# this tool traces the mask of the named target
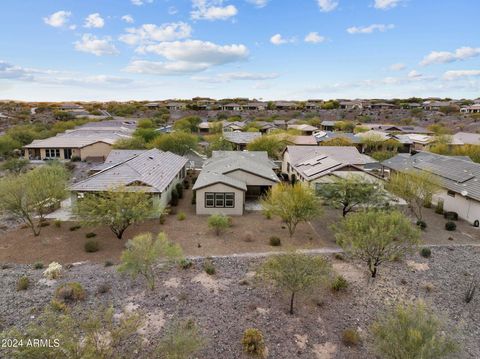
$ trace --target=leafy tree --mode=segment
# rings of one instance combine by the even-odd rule
[[[340,105],[338,101],[332,100],[324,102],[321,106],[321,109],[328,110],[335,109],[339,108]]]
[[[385,206],[388,202],[387,194],[379,184],[360,176],[351,175],[344,178],[338,177],[334,177],[331,183],[325,183],[317,186],[317,194],[324,200],[326,204],[336,208],[341,208],[343,217],[352,211],[360,207],[364,208],[369,207],[378,207]]]
[[[281,183],[277,184],[270,189],[266,197],[261,201],[264,211],[273,215],[279,216],[286,224],[289,232],[290,237],[292,237],[298,224],[304,222],[311,220],[322,213],[321,205],[313,189],[306,185],[298,182],[292,185],[285,183]]]
[[[140,336],[137,332],[142,323],[139,315],[134,313],[123,313],[118,321],[114,316],[114,307],[85,311],[84,308],[62,313],[55,312],[50,308],[40,315],[38,319],[23,328],[13,328],[0,334],[0,338],[14,338],[25,343],[33,338],[45,338],[50,339],[52,345],[48,346],[23,345],[2,350],[2,354],[10,358],[40,358],[44,359],[75,358],[118,359],[135,357],[141,347]],[[57,339],[58,346],[54,346]]]
[[[205,341],[201,335],[198,326],[193,321],[189,320],[187,321],[174,323],[168,330],[165,336],[161,340],[156,350],[156,354],[159,358],[166,359],[189,359],[197,352],[203,348]]]
[[[222,230],[224,230],[230,227],[230,219],[229,217],[222,214],[212,214],[208,219],[208,226],[215,231],[216,235],[219,236]]]
[[[234,148],[232,144],[232,143],[227,140],[222,136],[218,135],[209,138],[209,145],[206,150],[207,157],[211,157],[213,151],[232,151]]]
[[[145,149],[146,145],[145,140],[141,137],[133,137],[131,138],[127,138],[116,141],[112,147],[115,149]]]
[[[127,242],[126,247],[121,256],[121,263],[118,270],[129,274],[134,278],[140,275],[145,279],[150,290],[154,290],[155,286],[155,276],[154,267],[158,264],[160,259],[164,259],[171,263],[182,256],[182,249],[178,244],[174,244],[167,240],[166,236],[163,232],[158,234],[158,237],[154,240],[151,233],[147,233],[136,236]]]
[[[147,129],[155,128],[155,123],[150,119],[140,119],[137,124],[137,128],[146,129]]]
[[[198,125],[202,122],[200,117],[196,116],[189,116],[191,117],[186,117],[179,120],[174,123],[174,129],[178,131],[191,132],[197,132],[198,128]]]
[[[66,111],[59,110],[55,110],[53,114],[55,119],[59,121],[67,121],[72,119],[76,117],[71,113]]]
[[[64,166],[54,162],[54,164],[39,167],[26,173],[15,175],[9,175],[0,181],[0,210],[24,222],[31,228],[34,235],[39,236],[41,228],[40,225],[47,213],[49,213],[51,207],[57,204],[66,197],[66,187],[68,178],[68,174]]]
[[[353,132],[356,126],[352,121],[337,121],[335,124],[335,128],[337,131],[348,132]]]
[[[267,151],[269,158],[280,159],[283,151],[286,147],[289,142],[288,136],[283,136],[275,134],[265,135],[259,137],[255,139],[247,145],[247,151]]]
[[[437,178],[433,175],[424,171],[407,171],[403,172],[396,172],[392,174],[385,188],[392,193],[402,198],[407,202],[409,207],[418,220],[423,220],[422,209],[425,203],[429,201],[432,197],[440,188],[440,184]]]
[[[427,126],[427,129],[433,132],[434,132],[434,134],[438,136],[443,135],[447,135],[451,133],[451,130],[446,127],[442,124],[441,123],[437,123],[435,124],[434,124]]]
[[[455,340],[449,335],[444,323],[439,319],[433,313],[423,302],[419,302],[403,305],[399,305],[390,312],[383,315],[372,325],[373,344],[376,354],[385,359],[433,359],[449,357],[459,350],[458,346]]]
[[[260,277],[272,282],[281,289],[287,291],[290,295],[290,314],[294,314],[294,300],[296,294],[310,290],[322,284],[328,277],[331,271],[329,263],[322,256],[313,256],[296,253],[289,253],[274,256],[266,260],[260,268],[259,273]]]
[[[354,146],[355,144],[349,139],[345,137],[335,137],[337,138],[332,138],[328,140],[320,142],[319,145],[322,146]]]
[[[159,149],[165,151],[169,151],[183,156],[191,149],[196,149],[198,141],[198,136],[189,133],[183,132],[175,132],[168,134],[164,134],[157,137],[150,143],[151,146]]]
[[[397,152],[381,150],[379,151],[375,151],[370,154],[371,157],[380,162],[384,161],[393,157],[397,154]]]
[[[337,242],[347,254],[366,262],[372,277],[376,277],[378,266],[384,262],[397,258],[401,258],[408,252],[412,251],[418,245],[420,236],[419,229],[412,225],[409,219],[401,213],[397,211],[378,211],[370,210],[352,214],[344,219],[338,224],[333,226]]]
[[[11,158],[3,163],[1,166],[2,169],[14,174],[18,174],[24,172],[26,169],[29,163],[29,161],[23,158]]]
[[[124,187],[118,187],[102,192],[85,194],[83,198],[79,198],[73,208],[75,214],[85,225],[107,225],[112,231],[118,239],[122,239],[123,233],[129,226],[147,219],[157,214],[161,210],[158,208],[154,208],[148,194],[140,191],[129,191]]]
[[[0,136],[0,156],[5,157],[11,156],[13,151],[22,147],[22,143],[19,142],[13,139],[11,136],[7,135],[2,135],[4,136]]]

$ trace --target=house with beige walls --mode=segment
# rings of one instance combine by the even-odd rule
[[[230,215],[243,215],[246,201],[257,199],[267,192],[269,188],[280,181],[274,171],[276,166],[268,157],[267,153],[262,151],[249,152],[245,151],[214,151],[211,158],[206,161],[193,187],[194,194],[196,201],[196,214],[201,215],[221,214]]]

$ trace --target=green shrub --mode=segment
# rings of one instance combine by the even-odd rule
[[[22,276],[18,281],[16,287],[17,291],[20,291],[27,290],[30,284],[30,281],[28,277],[26,276]]]
[[[67,310],[68,309],[66,304],[62,301],[56,299],[52,299],[50,303],[50,307],[51,307],[53,311],[58,312],[66,312]]]
[[[172,188],[174,189],[171,192],[171,198],[170,202],[171,206],[177,206],[179,201],[179,194],[176,188]]]
[[[108,260],[106,261],[105,262],[104,266],[107,267],[113,266],[114,264],[112,261]]]
[[[281,246],[281,241],[279,237],[273,236],[269,238],[269,242],[270,246]]]
[[[345,290],[348,286],[348,281],[341,275],[339,275],[335,277],[336,278],[332,281],[331,288],[332,290],[337,292],[343,290]]]
[[[41,223],[40,221],[40,227],[47,227],[51,224],[50,223],[46,221],[42,221]]]
[[[85,252],[89,253],[93,253],[99,251],[99,242],[95,240],[88,240],[85,244],[84,246]]]
[[[57,288],[55,292],[54,299],[58,300],[65,303],[72,303],[85,300],[86,293],[83,287],[80,283],[76,282],[69,282],[61,285]]]
[[[266,358],[266,350],[263,336],[262,332],[258,329],[254,328],[249,328],[244,331],[242,339],[242,343],[244,351],[250,355],[254,355],[261,358]]]
[[[219,236],[222,230],[226,229],[226,228],[230,227],[231,223],[229,217],[222,214],[212,214],[208,219],[208,226],[214,230],[217,236]]]
[[[335,253],[334,258],[337,260],[343,260],[345,259],[343,254],[341,253]]]
[[[450,211],[451,212],[445,212],[444,214],[444,218],[450,221],[454,221],[458,220],[458,213]]]
[[[192,267],[193,263],[190,259],[184,258],[180,260],[179,263],[180,268],[184,269],[188,269],[188,268]]]
[[[35,262],[33,265],[33,268],[39,270],[39,269],[43,269],[44,267],[44,266],[43,262],[37,261],[39,262]]]
[[[54,222],[54,226],[57,228],[60,228],[62,223],[62,221],[58,219],[57,218]]]
[[[353,328],[348,328],[343,331],[342,336],[342,342],[347,346],[354,346],[358,345],[361,341],[360,335],[359,334],[357,330]]]
[[[185,212],[181,211],[177,214],[177,219],[180,221],[184,221],[186,219],[186,215]]]
[[[456,230],[456,226],[455,222],[449,221],[450,222],[446,222],[445,227],[446,230],[449,231],[454,231]]]
[[[427,226],[426,222],[422,220],[418,220],[416,223],[416,225],[422,230],[424,230],[428,227]]]
[[[70,227],[69,230],[71,231],[75,231],[81,228],[81,225],[74,225]]]
[[[420,251],[420,255],[425,258],[429,258],[431,255],[431,249],[427,247],[423,247]]]
[[[216,272],[215,266],[211,260],[207,259],[203,264],[203,268],[205,272],[209,275],[214,275]]]
[[[436,205],[435,212],[435,213],[439,214],[443,214],[444,212],[444,202],[440,200],[439,200]]]
[[[79,156],[72,156],[70,161],[73,162],[77,162],[81,161],[81,157]]]
[[[88,232],[90,233],[86,233],[85,237],[88,238],[93,238],[97,236],[96,233],[92,232]]]
[[[182,183],[177,183],[175,189],[176,189],[178,194],[178,198],[181,199],[183,198],[184,187]]]

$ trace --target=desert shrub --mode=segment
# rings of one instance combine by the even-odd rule
[[[456,230],[456,226],[455,222],[449,221],[450,222],[446,222],[445,227],[446,230],[448,231],[452,231]]]
[[[341,253],[335,253],[334,258],[337,260],[343,260],[345,259],[343,254]]]
[[[113,266],[114,264],[112,261],[108,260],[106,262],[105,260],[104,266],[107,267]]]
[[[212,214],[208,219],[208,227],[214,230],[217,236],[219,236],[222,230],[224,230],[230,227],[230,219],[229,217],[222,214]]]
[[[188,268],[192,267],[193,263],[190,259],[186,258],[184,258],[180,260],[179,263],[180,268],[184,269],[188,269]]]
[[[428,227],[427,226],[426,222],[422,220],[418,220],[416,223],[416,225],[422,230],[424,230]]]
[[[42,227],[47,227],[51,224],[50,223],[46,221],[42,221],[41,223],[40,221],[40,225],[39,223],[40,227],[44,228]]]
[[[81,157],[79,156],[72,156],[71,158],[71,162],[77,162],[81,161]]]
[[[33,268],[38,270],[39,269],[43,269],[44,267],[44,266],[43,262],[37,261],[39,262],[35,262],[33,265]]]
[[[88,238],[92,238],[96,237],[96,233],[92,232],[88,232],[90,233],[86,233],[85,237]]]
[[[427,247],[423,247],[420,251],[420,255],[425,258],[429,258],[431,255],[431,249]]]
[[[336,292],[344,290],[348,287],[348,281],[341,275],[339,275],[335,277],[331,284],[331,289]]]
[[[54,226],[57,228],[60,228],[62,223],[62,221],[58,219],[57,218],[54,222]]]
[[[97,293],[100,294],[104,294],[110,291],[111,289],[111,288],[110,284],[106,283],[101,283],[97,288]]]
[[[186,219],[186,215],[185,212],[181,211],[177,214],[177,219],[180,221],[184,221]]]
[[[74,225],[70,227],[69,230],[71,231],[75,231],[81,228],[81,225]]]
[[[52,299],[50,303],[50,306],[53,311],[58,312],[66,312],[68,308],[66,304],[65,303],[61,301],[56,299]]]
[[[186,320],[188,321],[174,323],[167,331],[166,335],[161,340],[155,351],[156,358],[167,359],[184,359],[197,357],[193,355],[204,346],[204,339],[201,335],[198,326],[191,320]]]
[[[46,278],[51,280],[56,279],[59,277],[60,277],[62,271],[62,267],[59,263],[55,262],[51,262],[48,267],[43,273],[43,274]]]
[[[444,218],[450,221],[454,221],[458,220],[458,214],[459,213],[450,211],[451,212],[445,212],[444,214]]]
[[[84,300],[86,296],[86,292],[81,284],[77,282],[67,282],[69,283],[64,283],[58,287],[55,292],[54,298],[65,303],[71,303],[79,301]]]
[[[361,338],[357,330],[353,328],[346,328],[342,333],[342,342],[347,346],[354,346],[358,345],[361,341]]]
[[[272,219],[272,213],[270,211],[264,210],[263,213],[264,217],[269,220]]]
[[[281,239],[279,237],[273,236],[269,238],[269,242],[270,246],[281,246]]]
[[[176,188],[178,194],[178,198],[181,199],[183,198],[184,187],[182,183],[177,183],[175,188]]]
[[[171,192],[171,198],[170,202],[171,206],[177,206],[179,201],[179,194],[176,188],[172,188],[174,189]]]
[[[244,331],[242,339],[242,343],[244,351],[249,354],[257,356],[261,358],[266,358],[266,351],[263,334],[259,329],[253,328],[249,328]]]
[[[207,259],[203,264],[203,268],[205,272],[209,275],[214,275],[216,272],[215,266],[214,266],[213,262],[209,259]]]
[[[438,200],[435,208],[435,213],[439,214],[443,214],[444,212],[444,202],[440,200]]]
[[[18,292],[19,291],[27,290],[30,284],[30,281],[28,277],[26,276],[22,276],[17,282],[16,288]]]
[[[99,242],[95,240],[89,240],[85,242],[84,247],[85,252],[90,253],[96,252],[99,251]]]
[[[254,236],[252,232],[250,231],[246,231],[243,236],[243,240],[246,242],[253,242],[254,240]]]

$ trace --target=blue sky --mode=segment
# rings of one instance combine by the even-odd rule
[[[268,100],[280,99],[341,98],[383,98],[421,96],[475,98],[480,96],[480,28],[477,24],[480,2],[470,0],[178,0],[2,0],[0,18],[0,99],[55,101],[74,100],[153,100],[199,96],[223,97],[247,97]]]

